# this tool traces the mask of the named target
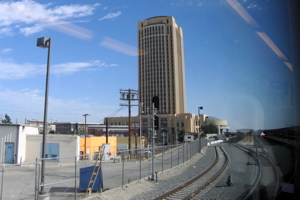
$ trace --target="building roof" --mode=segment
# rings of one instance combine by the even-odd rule
[[[217,121],[222,120],[218,118],[213,116],[206,116],[206,119],[204,120],[209,121]]]
[[[147,20],[155,18],[168,17],[172,17],[170,16],[156,16],[152,17],[145,19]]]

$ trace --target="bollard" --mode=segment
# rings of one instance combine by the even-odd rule
[[[229,175],[226,182],[227,186],[231,186],[233,184],[231,178],[231,176]]]
[[[157,177],[158,171],[155,171],[156,177],[156,183],[157,181]]]

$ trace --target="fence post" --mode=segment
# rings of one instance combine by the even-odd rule
[[[38,168],[39,165],[37,157],[36,159],[36,163],[35,178],[35,200],[38,200],[39,188],[38,181],[39,183],[39,166]]]
[[[190,146],[189,150],[190,148],[190,158],[189,161],[192,157],[192,150],[191,146],[192,148],[192,143],[190,143],[189,148]]]
[[[1,186],[0,199],[1,200],[2,200],[3,189],[4,179],[4,170],[5,166],[3,164],[2,169],[2,175]]]
[[[142,156],[142,152],[140,148],[140,181],[142,179],[141,175],[142,165],[142,158],[141,160]]]
[[[162,173],[164,170],[164,158],[165,146],[164,147],[162,154]]]
[[[196,153],[196,144],[198,143],[194,142],[193,145],[193,157]]]
[[[194,155],[194,153],[193,149],[194,151],[193,145],[194,147],[194,142],[192,142],[190,147],[191,151],[190,149],[191,153],[191,159]]]
[[[189,143],[186,144],[187,157],[187,161],[189,161]]]
[[[122,159],[121,157],[122,161],[122,187],[123,189],[124,181],[124,163],[125,159],[124,154],[124,150],[122,153]]]
[[[178,154],[178,167],[179,165],[179,146],[177,144]]]
[[[185,151],[184,150],[185,144],[184,142],[182,148],[183,146],[182,150],[183,148],[183,162],[182,163],[186,162],[185,161],[185,154],[184,156]]]
[[[171,170],[172,168],[172,149],[174,148],[171,148]]]
[[[75,200],[77,199],[77,156],[75,156],[75,188],[74,186],[75,194]]]

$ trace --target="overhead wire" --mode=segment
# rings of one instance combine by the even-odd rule
[[[121,106],[121,107],[109,115],[107,115],[109,116],[105,118],[109,118],[113,117],[121,111],[125,106]],[[103,119],[99,121],[99,123],[104,122],[105,117],[104,119],[103,117]]]

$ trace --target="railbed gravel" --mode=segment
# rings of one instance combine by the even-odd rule
[[[117,199],[146,200],[151,200],[180,185],[206,168],[212,163],[215,157],[214,148],[210,147],[203,148],[203,153],[199,153],[190,160],[185,163],[171,169],[158,174],[158,178],[157,182],[155,181],[148,180],[148,176],[141,180],[136,181],[126,185],[122,188],[116,188],[111,190],[105,191],[98,195],[87,198],[85,199],[90,199],[113,200]]]
[[[189,161],[171,169],[158,174],[158,182],[148,180],[148,177],[138,181],[136,181],[126,185],[122,188],[117,188],[105,191],[97,195],[85,199],[115,200],[116,199],[141,200],[151,200],[180,185],[208,167],[214,160],[215,156],[213,146],[210,146],[203,148],[203,153],[199,153],[196,155]],[[237,150],[233,150],[233,146],[229,147],[228,143],[221,144],[230,158],[230,163],[223,175],[223,177],[218,178],[214,183],[208,186],[205,190],[192,199],[243,199],[245,192],[250,189],[256,175],[257,171],[256,161],[250,156]],[[226,180],[229,174],[232,176],[233,182],[233,186],[226,186]]]
[[[232,199],[236,200],[243,199],[254,183],[256,177],[258,172],[258,168],[256,160],[251,156],[234,147],[227,143],[222,144],[223,148],[226,152],[230,158],[230,164],[229,168],[223,175],[223,176],[218,179],[215,184],[210,187],[208,187],[201,193],[192,199],[220,199],[224,200],[228,199],[232,200]],[[226,181],[229,175],[231,176],[233,184],[232,186],[227,186]]]

